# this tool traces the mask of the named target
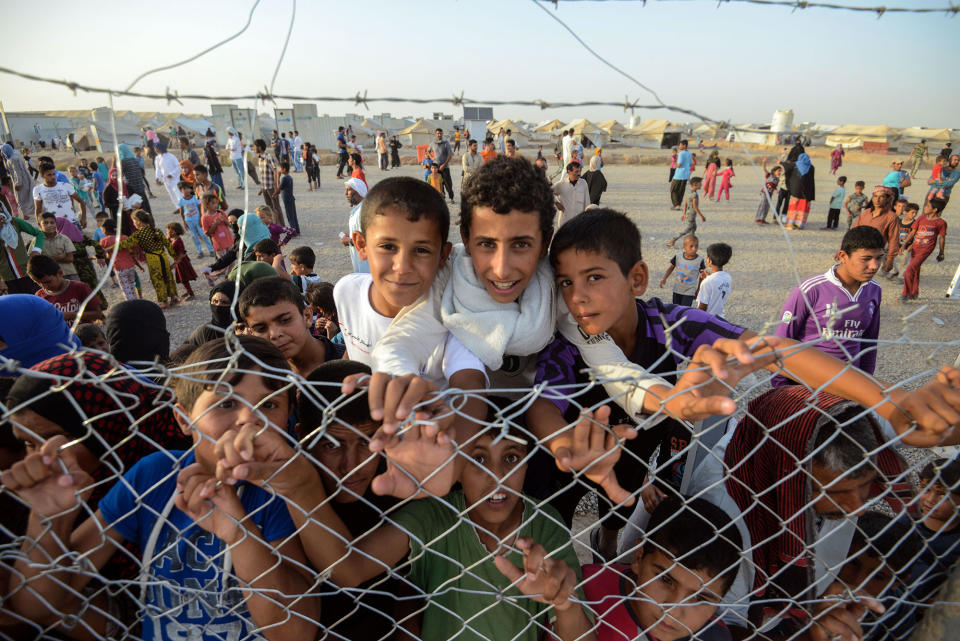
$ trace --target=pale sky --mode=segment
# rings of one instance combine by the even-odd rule
[[[876,15],[813,9],[799,11],[705,0],[651,2],[561,2],[556,13],[599,53],[659,93],[665,103],[685,105],[714,118],[736,122],[769,122],[774,109],[793,108],[796,121],[960,128],[960,88],[954,71],[960,55],[959,20],[941,15]],[[574,39],[529,0],[299,0],[293,34],[274,89],[278,94],[351,96],[366,89],[371,96],[440,97],[464,92],[470,98],[622,101],[625,95],[652,104],[652,97],[590,56]],[[182,60],[241,28],[253,0],[169,0],[159,3],[136,0],[99,0],[78,11],[76,0],[0,0],[5,35],[0,45],[0,64],[25,72],[122,89],[144,70]],[[290,19],[292,0],[261,0],[249,30],[229,44],[188,65],[147,77],[135,89],[162,93],[167,86],[182,93],[253,94],[269,84]],[[0,99],[7,111],[91,108],[108,104],[105,96],[81,93],[74,97],[69,90],[0,74]],[[493,116],[538,121],[552,118],[629,119],[621,108],[576,108],[496,107]],[[369,114],[388,112],[396,116],[462,113],[450,104],[371,104]],[[179,104],[116,97],[115,108],[209,113],[208,101]],[[365,113],[361,104],[318,103],[320,114]],[[645,110],[637,115],[691,121],[683,114]],[[900,5],[946,6],[946,0],[899,0]],[[843,0],[861,6],[884,4],[878,0]]]

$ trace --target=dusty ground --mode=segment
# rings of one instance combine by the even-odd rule
[[[834,184],[822,162],[817,165],[817,199],[811,215],[811,230],[789,233],[774,225],[759,227],[752,220],[759,198],[760,179],[750,166],[738,166],[730,202],[701,202],[706,221],[698,229],[702,254],[709,243],[721,241],[731,244],[735,253],[728,267],[733,279],[733,290],[725,311],[729,320],[761,331],[777,318],[784,299],[799,280],[828,269],[843,233],[818,230],[825,220],[828,200]],[[954,232],[948,235],[945,263],[927,260],[922,271],[919,303],[899,303],[900,285],[881,279],[884,295],[878,376],[898,382],[929,366],[952,363],[960,350],[960,308],[957,301],[943,298],[960,258],[960,245]],[[644,236],[644,257],[650,268],[652,285],[647,295],[670,298],[671,292],[656,287],[673,254],[663,243],[682,229],[678,213],[670,210],[665,167],[609,164],[604,170],[609,186],[601,204],[627,212],[639,224]],[[288,247],[307,243],[318,253],[317,272],[332,283],[350,268],[348,253],[338,240],[338,232],[345,231],[348,208],[343,196],[343,183],[335,178],[335,167],[323,167],[321,190],[309,193],[303,173],[294,174],[299,219],[305,233]],[[196,325],[208,318],[205,281],[194,282],[199,298],[167,313],[173,345],[178,345]],[[848,164],[842,167],[851,184],[861,178],[869,185],[878,184],[887,170],[878,166]],[[174,209],[162,188],[154,187],[158,226],[172,220]],[[384,173],[371,166],[366,176],[371,185],[388,175],[421,176],[420,170],[412,165]],[[230,207],[244,207],[244,192],[238,189],[234,173],[224,173]],[[185,241],[196,269],[206,262],[197,258],[191,242]],[[957,205],[950,205],[945,217],[949,225],[957,219]],[[248,209],[262,203],[262,198],[250,191]],[[924,190],[919,185],[908,190],[908,195],[918,200]],[[110,288],[107,297],[119,301],[119,290]],[[147,296],[154,295],[147,285]]]

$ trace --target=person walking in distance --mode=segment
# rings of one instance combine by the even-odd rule
[[[683,201],[686,184],[690,177],[690,171],[692,158],[690,153],[687,149],[688,144],[688,140],[681,140],[678,146],[677,165],[670,184],[670,192],[672,205],[674,210],[679,210]]]
[[[439,167],[439,172],[443,179],[443,185],[449,196],[451,204],[455,202],[452,185],[453,185],[449,164],[453,157],[453,151],[449,141],[445,140],[443,136],[443,128],[437,128],[435,132],[436,134],[436,140],[431,147],[434,154],[433,160]]]
[[[260,182],[258,193],[263,195],[265,203],[277,214],[277,222],[285,224],[279,201],[279,179],[277,165],[267,152],[266,142],[259,138],[253,143],[258,159],[258,171]]]

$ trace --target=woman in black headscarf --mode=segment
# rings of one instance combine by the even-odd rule
[[[169,359],[169,346],[170,340],[163,312],[156,303],[146,300],[132,300],[122,302],[112,306],[106,317],[105,334],[110,347],[111,354],[119,361],[124,363],[137,362],[155,362],[166,363]]]
[[[172,359],[178,360],[189,354],[183,350],[191,352],[204,343],[223,337],[225,331],[233,321],[233,306],[235,287],[234,282],[229,280],[218,283],[211,289],[209,297],[211,316],[210,321],[195,328],[185,342],[176,351],[177,358]]]

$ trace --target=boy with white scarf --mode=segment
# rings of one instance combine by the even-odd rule
[[[383,431],[389,435],[433,386],[418,376],[434,349],[451,334],[484,363],[492,389],[525,389],[533,386],[538,353],[551,341],[557,329],[578,347],[592,370],[609,381],[603,387],[638,423],[664,411],[692,420],[730,411],[728,396],[710,396],[701,393],[675,394],[675,387],[630,362],[612,340],[586,339],[555,292],[553,272],[546,258],[556,212],[551,185],[530,162],[522,158],[496,157],[479,169],[462,192],[460,229],[463,243],[452,248],[448,267],[439,271],[428,295],[400,312],[371,352],[374,374],[370,383],[371,416],[383,422]],[[702,371],[686,375],[676,386],[684,389],[705,382],[710,376]],[[720,369],[728,354],[711,350],[703,361]],[[738,348],[733,354],[743,362],[751,361],[749,354]],[[357,381],[347,380],[343,392],[352,393]],[[651,387],[671,393],[646,394]]]

